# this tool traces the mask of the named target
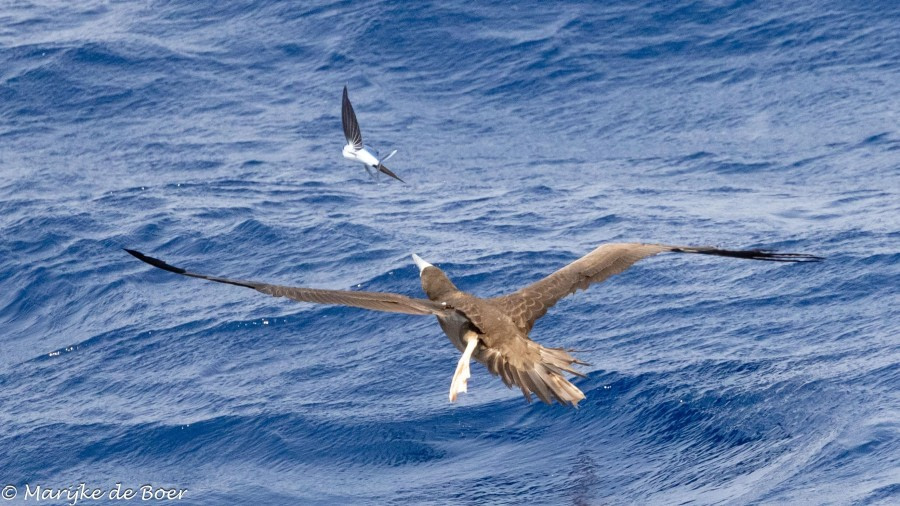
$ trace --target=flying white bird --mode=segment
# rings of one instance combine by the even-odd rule
[[[370,147],[363,144],[361,133],[357,119],[349,99],[347,87],[344,85],[342,104],[342,124],[347,143],[343,148],[342,153],[345,158],[362,163],[371,177],[376,178],[379,171],[404,183],[404,181],[382,164],[398,151],[393,151],[383,159],[379,159],[377,152]]]

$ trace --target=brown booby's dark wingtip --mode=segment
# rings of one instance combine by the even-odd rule
[[[767,257],[763,258],[758,259],[767,260],[789,262],[818,262],[823,261],[827,258],[810,254],[788,253],[774,253],[766,251],[761,252]]]
[[[793,262],[797,263],[808,262],[817,262],[825,260],[825,257],[808,254],[796,253],[781,253],[768,250],[753,250],[751,256],[746,257],[757,260],[783,262]]]
[[[126,248],[122,248],[127,252],[138,259],[155,267],[178,274],[184,274],[188,271],[184,269],[170,265],[158,259],[145,255],[138,251]]]
[[[747,259],[778,262],[789,262],[796,263],[817,262],[825,260],[825,257],[808,254],[796,253],[781,253],[768,250],[728,250],[709,247],[710,248],[675,248],[670,251],[674,252],[693,253]]]

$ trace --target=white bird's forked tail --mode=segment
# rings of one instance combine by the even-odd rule
[[[392,152],[382,159],[381,158],[380,163],[382,163],[388,160],[397,153],[397,150],[395,148]]]

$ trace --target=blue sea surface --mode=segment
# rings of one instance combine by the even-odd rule
[[[35,504],[25,489],[99,488],[105,498],[78,504],[121,504],[107,495],[115,486],[184,489],[183,504],[899,504],[900,488],[900,6],[895,2],[624,1],[620,2],[361,2],[13,0],[0,5],[0,486],[12,504]],[[663,254],[562,301],[538,322],[530,336],[543,345],[576,349],[587,376],[573,381],[587,396],[578,409],[530,403],[475,363],[468,393],[451,405],[446,396],[459,354],[432,318],[299,303],[159,271],[121,251],[131,247],[193,271],[290,285],[422,295],[412,251],[445,270],[461,289],[482,296],[497,296],[535,281],[606,242],[637,241],[790,251],[826,256],[822,263],[786,264]],[[387,165],[408,183],[370,179],[361,165],[342,159],[341,90],[347,84],[367,144],[396,155]]]

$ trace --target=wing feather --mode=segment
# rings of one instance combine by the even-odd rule
[[[346,140],[349,144],[353,145],[355,149],[359,150],[363,149],[363,143],[360,128],[354,111],[348,96],[348,90],[344,85],[342,101],[342,124]]]
[[[411,298],[400,294],[390,293],[336,290],[294,287],[212,276],[192,272],[171,265],[137,251],[126,249],[128,253],[153,266],[170,272],[215,282],[251,288],[274,297],[284,297],[298,301],[323,304],[349,306],[373,310],[418,315],[445,315],[453,309],[426,299]]]
[[[709,247],[695,247],[658,244],[628,243],[614,243],[601,245],[593,251],[544,278],[509,295],[491,299],[504,309],[522,331],[528,333],[536,321],[562,298],[579,290],[583,290],[593,283],[600,282],[627,269],[639,260],[664,252],[691,253],[780,262],[812,262],[824,259],[813,255],[790,253],[779,253],[762,250],[727,250]]]

